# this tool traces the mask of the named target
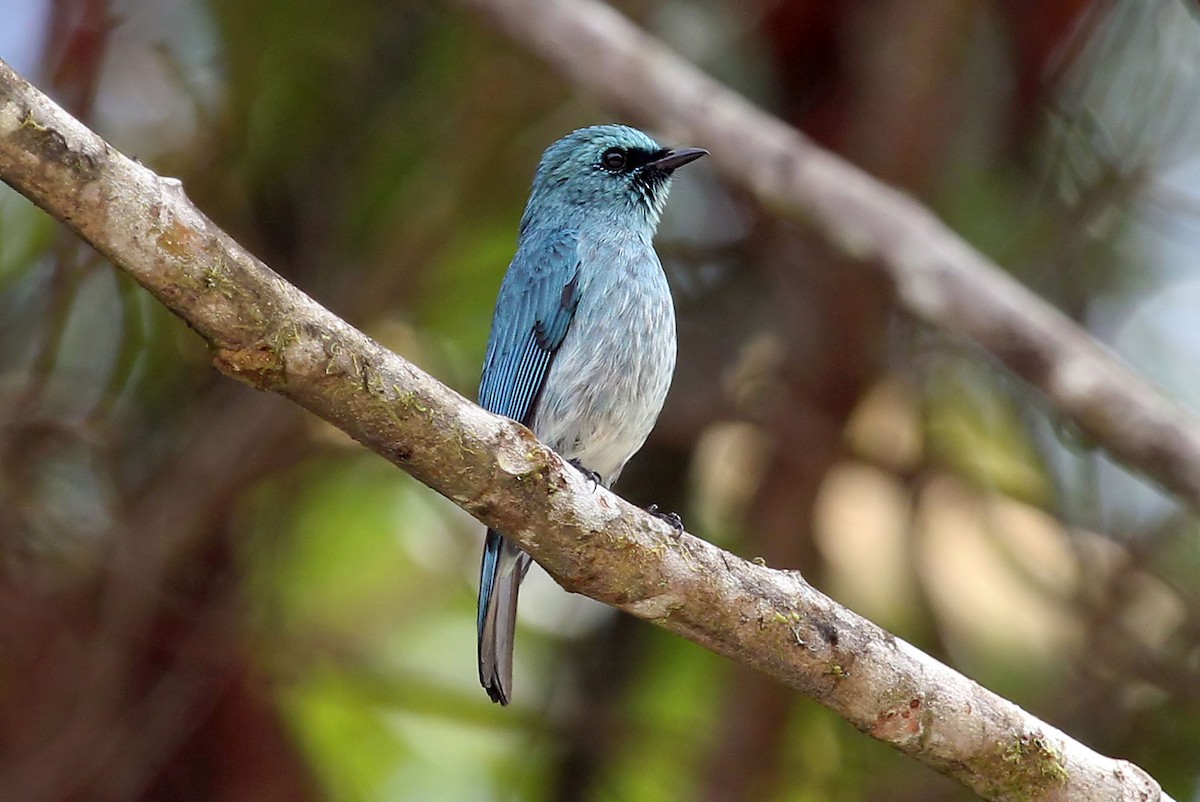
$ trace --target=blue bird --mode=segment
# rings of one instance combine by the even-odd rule
[[[594,480],[609,487],[646,440],[662,408],[672,378],[676,356],[676,326],[670,289],[652,244],[674,170],[708,153],[698,148],[666,149],[638,129],[613,124],[579,129],[552,144],[542,156],[520,225],[517,250],[500,287],[479,392],[481,406],[527,425],[539,439]],[[506,705],[511,694],[513,642],[519,585],[532,559],[498,532],[488,529],[483,556],[477,619],[479,679],[493,701]],[[664,516],[680,527],[677,516]]]

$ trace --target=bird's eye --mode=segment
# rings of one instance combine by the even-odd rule
[[[617,148],[610,148],[604,152],[601,158],[601,163],[604,168],[613,171],[617,171],[623,169],[627,162],[627,156],[624,150]]]

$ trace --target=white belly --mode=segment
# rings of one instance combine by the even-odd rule
[[[660,413],[670,385],[676,358],[676,336],[674,311],[666,281],[655,262],[653,276],[632,280],[597,281],[597,286],[585,287],[573,322],[553,362],[531,426],[540,439],[565,458],[578,460],[582,465],[599,473],[606,485],[613,483],[630,457],[644,444]]]

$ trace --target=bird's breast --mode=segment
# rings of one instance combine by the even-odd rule
[[[562,345],[553,362],[534,415],[533,428],[538,437],[568,459],[576,459],[611,483],[629,458],[641,447],[660,413],[668,391],[676,359],[676,323],[669,287],[653,250],[635,245],[610,249],[607,253],[583,253],[579,306]]]

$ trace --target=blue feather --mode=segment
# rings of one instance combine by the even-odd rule
[[[563,342],[579,302],[578,283],[580,266],[576,232],[567,228],[524,239],[507,272],[500,291],[479,392],[479,404],[488,410],[527,424],[533,404],[543,386],[553,356]]]

